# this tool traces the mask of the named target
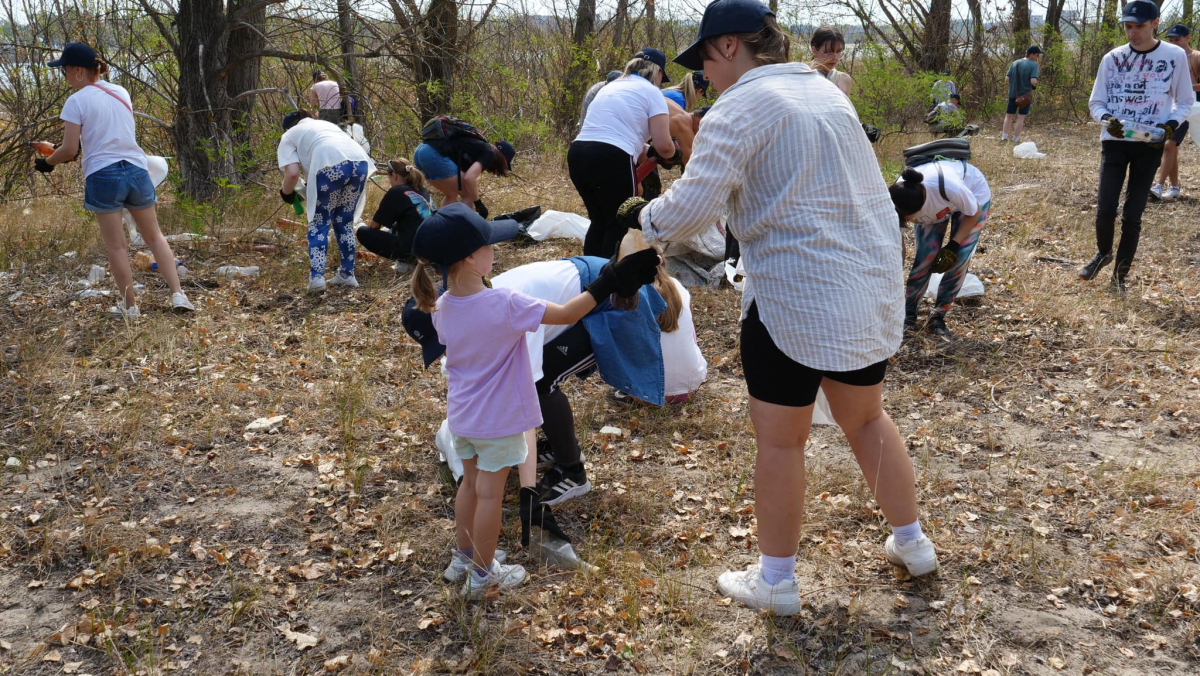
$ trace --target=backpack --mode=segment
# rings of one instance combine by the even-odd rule
[[[467,121],[448,115],[438,115],[426,122],[421,131],[422,141],[436,149],[439,153],[453,161],[462,173],[471,167],[466,156],[481,149],[481,145],[490,146],[490,144],[480,131]],[[461,172],[458,177],[458,188],[462,189]]]
[[[970,142],[968,138],[950,138],[936,140],[907,148],[903,152],[904,163],[906,168],[914,168],[925,164],[944,160],[959,161],[963,164],[963,173],[964,179],[966,174],[966,166],[971,158]],[[942,197],[948,201],[945,189],[944,177],[941,166],[937,165],[939,184],[939,191]]]

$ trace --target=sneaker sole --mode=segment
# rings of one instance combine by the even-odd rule
[[[936,558],[909,563],[898,557],[894,558],[888,555],[888,559],[894,566],[903,567],[914,577],[921,577],[932,573],[938,570],[939,566]]]
[[[452,563],[447,567],[443,573],[443,578],[452,583],[462,582],[469,567],[464,567],[460,569],[456,569]],[[493,557],[495,561],[502,564],[506,562],[506,553],[501,550],[497,550],[503,552],[498,556]]]
[[[586,480],[584,484],[575,486],[563,492],[557,497],[551,500],[542,499],[541,504],[549,506],[555,506],[563,502],[583,495],[591,491],[591,487],[590,480]]]
[[[798,598],[793,602],[778,603],[772,602],[767,607],[761,606],[759,600],[755,597],[743,598],[723,588],[722,584],[718,581],[718,591],[723,597],[727,597],[740,604],[748,608],[766,610],[780,616],[789,616],[798,614],[801,609],[801,604]]]

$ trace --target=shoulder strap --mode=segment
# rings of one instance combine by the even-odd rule
[[[942,197],[945,201],[949,202],[947,194],[945,190],[945,181],[943,172],[939,161],[934,161],[938,176],[939,191]]]
[[[130,104],[113,92],[103,87],[96,83],[89,83],[88,86],[95,87],[117,100],[132,114],[133,112]]]

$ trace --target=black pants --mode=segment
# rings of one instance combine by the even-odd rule
[[[382,257],[395,260],[402,260],[412,258],[411,247],[402,244],[401,239],[391,232],[380,229],[374,229],[364,225],[355,230],[355,234],[358,241],[365,249]]]
[[[580,321],[543,347],[543,376],[536,384],[543,421],[542,428],[554,456],[555,464],[560,467],[569,467],[580,462],[581,453],[576,435],[572,409],[566,395],[558,387],[571,375],[585,377],[595,370],[596,361],[587,331]]]
[[[570,144],[567,158],[570,178],[585,205],[591,223],[584,241],[583,255],[610,258],[615,254],[626,229],[616,222],[617,210],[625,200],[636,195],[634,159],[618,147],[603,142],[587,141],[576,141]]]
[[[1122,185],[1128,176],[1124,206],[1121,215],[1122,220],[1121,237],[1115,258],[1114,274],[1124,277],[1128,273],[1138,247],[1142,217],[1155,176],[1161,162],[1162,148],[1152,148],[1146,143],[1123,141],[1103,141],[1102,148],[1098,201],[1095,225],[1098,252],[1102,254],[1112,253],[1116,218]]]

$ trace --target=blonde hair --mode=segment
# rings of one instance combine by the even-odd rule
[[[636,57],[626,63],[623,72],[623,76],[628,76],[632,74],[636,74],[649,81],[653,82],[655,76],[661,74],[662,70],[658,65],[647,59]]]
[[[699,98],[691,75],[690,73],[684,77],[680,83],[666,89],[669,90],[679,91],[683,96],[685,101],[684,110],[690,113],[694,108],[696,103]]]
[[[756,66],[786,63],[790,52],[790,38],[786,32],[782,30],[773,16],[764,17],[762,28],[755,32],[745,33],[733,33],[715,36],[707,39],[705,45],[705,51],[711,56],[717,40],[727,35],[738,38],[740,42],[750,50],[753,55]]]
[[[400,158],[396,160],[392,160],[387,163],[389,173],[394,173],[400,175],[410,187],[419,192],[426,191],[428,183],[426,178],[422,171],[413,166],[412,162],[405,158]]]
[[[70,66],[81,68],[88,72],[94,79],[105,75],[110,71],[108,65],[101,57],[96,57],[94,66]]]
[[[434,313],[436,302],[438,296],[437,287],[430,275],[439,273],[437,266],[425,259],[418,259],[412,275],[411,284],[413,296],[416,301],[418,309],[427,313]]]
[[[662,332],[673,332],[679,328],[678,320],[683,308],[683,301],[675,282],[666,271],[665,262],[658,266],[653,284],[666,303],[666,308],[655,318]],[[640,230],[631,229],[624,235],[618,249],[618,261],[631,254],[652,247],[646,241]]]

